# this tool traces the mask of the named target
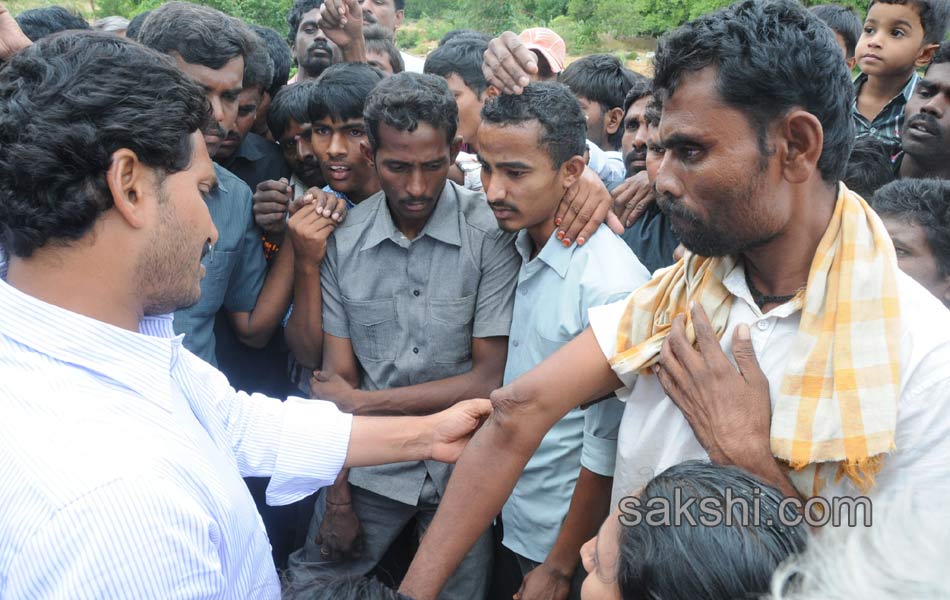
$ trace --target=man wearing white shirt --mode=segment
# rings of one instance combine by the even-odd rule
[[[670,465],[698,457],[739,467],[793,497],[876,497],[898,488],[920,490],[941,499],[950,491],[950,397],[950,311],[901,271],[882,222],[861,199],[839,183],[854,136],[850,122],[851,80],[830,30],[793,0],[745,0],[695,20],[663,38],[657,51],[655,86],[664,103],[659,135],[665,153],[656,178],[657,199],[689,253],[678,263],[659,272],[623,304],[591,310],[591,328],[524,376],[492,395],[495,414],[458,463],[437,514],[402,585],[402,592],[420,600],[433,598],[460,555],[501,506],[545,431],[569,410],[617,388],[627,404],[619,435],[613,499],[637,493],[637,488]],[[509,81],[523,81],[523,60],[516,58],[503,68]],[[772,69],[780,61],[787,76],[776,78]],[[492,42],[497,59],[507,40]],[[528,56],[522,48],[511,48],[518,57]]]
[[[161,55],[115,36],[79,32],[49,38],[12,56],[0,76],[0,248],[0,436],[0,598],[279,598],[280,590],[264,528],[240,476],[271,476],[267,499],[276,505],[292,502],[331,482],[341,467],[433,458],[451,462],[489,409],[486,403],[462,403],[445,413],[413,419],[360,418],[340,413],[329,403],[296,399],[285,401],[235,391],[218,371],[182,347],[182,336],[174,336],[169,313],[200,298],[201,256],[218,236],[201,196],[217,184],[200,129],[209,119],[204,92]],[[308,257],[321,217],[307,204],[291,218],[293,249]],[[0,39],[11,29],[8,14],[0,8]],[[44,136],[57,132],[55,146]]]

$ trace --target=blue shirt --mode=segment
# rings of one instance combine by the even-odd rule
[[[565,248],[553,235],[534,259],[530,259],[533,245],[527,231],[520,231],[515,245],[522,258],[515,298],[504,379],[506,385],[528,371],[578,335],[589,325],[588,309],[620,300],[649,280],[650,275],[622,239],[602,224],[585,245]],[[574,409],[553,426],[527,464],[502,512],[504,527],[504,545],[518,554],[537,562],[543,562],[553,546],[567,512],[581,466],[600,475],[613,476],[617,433],[624,405],[613,396],[587,409]]]
[[[272,476],[267,492],[269,504],[289,504],[332,482],[345,460],[352,419],[329,403],[292,398],[285,402],[235,391],[218,371],[182,347],[182,337],[173,335],[170,315],[144,318],[136,334],[37,300],[5,283],[6,260],[0,252],[0,445],[0,598],[114,599],[177,598],[278,599],[280,588],[264,526],[241,476]]]

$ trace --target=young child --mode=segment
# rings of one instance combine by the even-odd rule
[[[900,140],[906,102],[910,99],[918,79],[915,71],[929,63],[947,30],[948,8],[947,0],[872,0],[856,50],[857,63],[862,72],[855,82],[856,97],[852,109],[857,138],[872,136],[883,141],[892,157],[900,150]]]
[[[855,54],[857,43],[862,34],[862,21],[851,7],[831,4],[810,7],[810,11],[829,26],[835,34],[835,38],[842,50],[849,69],[854,69],[857,60]]]
[[[900,268],[926,288],[946,305],[950,306],[950,181],[934,179],[905,179],[895,181],[879,189],[872,199],[872,205],[881,217],[893,241]]]

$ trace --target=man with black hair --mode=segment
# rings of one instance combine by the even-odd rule
[[[270,141],[276,141],[271,134],[267,127],[266,117],[271,102],[280,89],[288,83],[289,75],[293,60],[291,53],[285,40],[278,32],[271,28],[251,23],[250,28],[262,39],[270,56],[273,69],[273,77],[271,81],[263,90],[252,131]]]
[[[842,180],[851,190],[869,200],[879,188],[893,181],[896,177],[894,167],[885,145],[875,138],[869,137],[857,139],[851,152]]]
[[[405,0],[358,0],[362,13],[362,19],[368,26],[377,24],[387,30],[394,36],[397,30],[402,26],[405,16]],[[400,51],[405,70],[410,72],[423,73],[424,59]]]
[[[635,73],[634,81],[623,102],[623,111],[621,149],[628,178],[646,169],[647,138],[648,127],[645,117],[647,107],[653,98],[652,79],[643,76]]]
[[[340,50],[333,42],[329,40],[320,25],[320,10],[325,0],[295,0],[287,18],[289,28],[288,39],[298,70],[291,82],[304,81],[317,78],[327,67],[341,60]]]
[[[950,306],[950,181],[938,179],[903,179],[885,185],[874,194],[871,204],[881,217],[894,244],[898,262],[902,271],[912,277],[946,305]]]
[[[404,61],[398,49],[395,45],[392,34],[386,29],[378,25],[370,25],[363,30],[366,49],[366,56],[368,64],[378,68],[389,75],[400,73],[406,70]]]
[[[141,28],[151,11],[150,9],[146,11],[142,12],[132,18],[126,30],[126,38],[138,41],[138,35],[141,29]]]
[[[454,40],[465,39],[476,39],[485,42],[486,44],[491,40],[491,36],[479,31],[471,29],[453,29],[446,33],[439,41],[438,46],[442,46]]]
[[[901,138],[903,153],[899,158],[898,175],[903,178],[931,178],[950,179],[950,42],[944,42],[934,54],[932,62],[928,67],[907,104],[905,125]]]
[[[518,233],[515,246],[521,258],[503,384],[510,383],[586,329],[589,309],[620,300],[649,279],[649,274],[623,242],[603,225],[583,247],[564,248],[556,238],[554,220],[561,198],[585,169],[586,119],[577,100],[568,88],[558,83],[540,82],[530,84],[521,95],[504,95],[487,102],[482,112],[480,157],[486,198],[501,230]],[[503,545],[514,554],[518,597],[537,598],[544,590],[555,597],[578,596],[584,570],[578,570],[580,546],[593,535],[607,514],[616,450],[616,433],[624,405],[612,397],[584,410],[574,409],[555,424],[529,460],[502,511]]]
[[[280,588],[268,541],[240,475],[273,476],[268,493],[273,503],[288,503],[331,481],[341,467],[430,458],[452,461],[491,407],[487,401],[466,403],[431,417],[393,419],[350,417],[326,402],[295,398],[285,401],[235,391],[219,372],[187,350],[171,328],[171,312],[201,296],[202,256],[219,238],[202,195],[215,186],[217,179],[200,130],[210,116],[204,91],[163,55],[108,33],[76,32],[52,36],[10,57],[9,51],[23,47],[12,19],[0,4],[0,58],[11,59],[0,72],[0,350],[0,453],[3,457],[4,484],[0,489],[0,596],[6,598],[280,598]],[[289,223],[305,243],[317,215],[313,206],[301,204]],[[54,146],[36,131],[56,131],[61,135]]]
[[[744,0],[690,22],[663,37],[656,51],[654,89],[663,102],[659,139],[665,151],[655,181],[658,202],[687,248],[685,257],[619,303],[590,310],[591,328],[513,383],[491,394],[495,411],[459,462],[400,591],[420,600],[434,599],[446,576],[501,507],[546,430],[570,410],[615,390],[626,403],[618,438],[613,504],[643,486],[655,473],[691,459],[707,459],[741,468],[791,497],[878,497],[897,488],[925,489],[937,499],[950,493],[950,466],[942,459],[950,450],[950,310],[900,270],[887,232],[870,206],[840,183],[853,141],[852,82],[831,30],[794,0]],[[523,81],[518,57],[502,58],[508,81]],[[781,63],[785,77],[775,77],[775,65]]]
[[[16,21],[23,33],[34,42],[47,36],[60,32],[70,30],[83,30],[90,29],[90,25],[79,15],[61,6],[54,5],[25,10],[16,16]]]
[[[842,52],[849,69],[854,69],[857,61],[855,54],[857,43],[862,34],[863,26],[861,20],[852,7],[833,4],[826,4],[810,7],[810,11],[833,30],[836,40]]]
[[[616,56],[609,54],[594,54],[579,59],[568,66],[559,77],[559,81],[567,85],[579,100],[587,118],[588,139],[606,152],[614,152],[620,149],[623,133],[624,99],[636,80],[636,74],[624,67]]]
[[[293,280],[293,256],[289,253],[277,257],[269,273],[261,245],[261,233],[254,224],[251,191],[245,183],[225,169],[216,166],[217,185],[207,193],[206,201],[221,238],[203,262],[208,275],[202,281],[202,295],[196,304],[175,312],[175,330],[186,335],[184,345],[203,359],[216,366],[214,327],[215,314],[223,308],[227,311],[238,339],[248,346],[259,348],[265,345],[279,324],[289,305]],[[213,122],[204,132],[208,153],[215,157],[225,136],[235,127],[238,97],[242,89],[246,57],[254,51],[255,43],[253,33],[239,21],[212,8],[172,1],[154,10],[140,32],[139,41],[146,46],[172,56],[181,69],[204,88],[213,112]]]

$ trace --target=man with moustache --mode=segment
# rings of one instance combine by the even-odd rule
[[[287,17],[289,28],[288,39],[294,59],[298,67],[297,73],[288,83],[292,83],[315,79],[329,66],[342,60],[340,50],[334,43],[329,40],[320,26],[320,9],[324,4],[323,0],[296,0]]]
[[[944,42],[937,50],[923,77],[919,82],[906,106],[904,127],[901,139],[903,153],[899,159],[898,175],[902,178],[927,178],[950,179],[950,42]]]
[[[395,36],[396,31],[403,23],[405,16],[405,0],[358,0],[363,13],[363,21],[367,24],[376,24],[389,31]],[[400,51],[403,60],[405,71],[418,73],[422,73],[425,61],[421,58]]]

